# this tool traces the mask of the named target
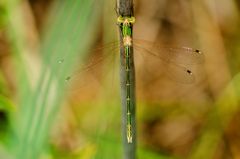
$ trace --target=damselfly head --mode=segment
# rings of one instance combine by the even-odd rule
[[[131,21],[130,23],[129,19],[126,18],[123,23],[123,25],[130,26]]]
[[[135,17],[127,17],[119,16],[117,20],[118,24],[129,25],[134,23],[135,21]]]

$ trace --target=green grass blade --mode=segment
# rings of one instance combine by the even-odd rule
[[[52,124],[61,104],[60,104],[64,96],[64,92],[66,85],[65,79],[72,71],[77,61],[76,59],[81,59],[85,56],[84,54],[94,36],[92,35],[97,18],[98,20],[99,10],[97,2],[101,5],[101,1],[87,0],[69,0],[67,1],[58,1],[52,13],[49,25],[45,31],[45,37],[40,48],[41,53],[43,54],[41,71],[39,80],[38,80],[34,90],[32,91],[28,88],[30,83],[25,75],[23,79],[24,85],[18,84],[18,90],[25,90],[25,95],[20,96],[20,106],[21,110],[19,112],[16,124],[16,128],[15,132],[17,137],[13,136],[13,141],[12,146],[17,158],[22,159],[22,158],[26,159],[39,158],[44,146]],[[16,45],[14,53],[20,56],[23,51],[22,45]],[[16,34],[14,40],[21,44],[22,40],[21,34]],[[12,33],[22,29],[17,26],[11,25],[11,33]],[[65,58],[63,63],[61,64],[57,61],[61,58]],[[13,20],[15,15],[9,17],[9,21]],[[9,15],[10,15],[14,9],[9,9]],[[19,66],[24,66],[23,62],[19,62]],[[9,6],[14,7],[13,3],[9,3]],[[18,67],[25,71],[24,67]]]

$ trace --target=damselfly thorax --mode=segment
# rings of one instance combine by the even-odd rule
[[[123,45],[126,46],[132,46],[132,38],[129,36],[125,36],[127,37],[123,37]]]

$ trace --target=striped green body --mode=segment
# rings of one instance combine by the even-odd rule
[[[128,143],[132,143],[132,134],[133,136],[132,128],[131,108],[132,107],[131,102],[131,80],[130,81],[131,76],[130,71],[131,71],[130,62],[132,57],[130,55],[130,50],[132,46],[132,26],[135,21],[135,18],[133,17],[119,17],[118,20],[118,24],[119,22],[122,32],[122,38],[125,56],[125,65],[126,81],[125,86],[126,84],[126,95],[127,117],[127,123],[126,128],[127,126],[127,132],[126,132]]]

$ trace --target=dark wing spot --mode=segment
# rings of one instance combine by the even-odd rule
[[[201,51],[197,49],[194,51],[199,54],[201,54]]]
[[[190,75],[192,75],[192,71],[191,70],[187,70],[187,73]]]

